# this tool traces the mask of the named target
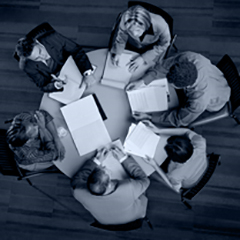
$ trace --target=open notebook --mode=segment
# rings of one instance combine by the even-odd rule
[[[67,104],[68,104],[80,98],[85,90],[86,89],[86,85],[87,84],[83,83],[80,89],[79,87],[82,82],[82,76],[72,56],[69,56],[67,60],[63,66],[58,77],[61,79],[65,79],[65,75],[67,78],[67,82],[64,86],[64,90],[61,92],[54,92],[49,94],[50,97],[62,103]]]
[[[132,112],[153,112],[164,111],[168,109],[168,100],[169,94],[168,83],[166,78],[162,78],[164,79],[159,79],[155,80],[148,85],[146,87],[145,85],[135,90],[133,90],[127,91],[128,98],[130,103],[130,105]]]
[[[62,113],[66,122],[80,156],[84,155],[93,151],[104,145],[111,143],[111,139],[103,121],[95,101],[92,95],[83,98],[61,108]]]
[[[112,153],[110,152],[107,157],[103,162],[102,165],[104,166],[111,171],[111,177],[112,179],[116,179],[121,180],[129,178],[129,176],[119,161],[115,158],[114,158]],[[122,144],[120,140],[116,140],[108,145],[108,146],[106,147],[110,149],[112,145],[116,145],[117,146],[125,152],[123,148]]]
[[[110,52],[108,52],[103,75],[101,82],[104,86],[105,85],[117,88],[124,89],[127,84],[128,84],[130,79],[132,75],[129,71],[127,66],[125,66],[129,63],[133,56],[137,55],[135,53],[134,55],[131,53],[122,53],[119,62],[119,66],[114,66],[111,61],[110,56]]]

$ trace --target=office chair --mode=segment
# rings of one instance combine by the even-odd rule
[[[27,33],[25,37],[31,39],[37,39],[41,37],[45,36],[51,33],[55,32],[55,31],[51,25],[47,22],[44,22],[37,26],[28,33]],[[16,50],[13,55],[14,58],[18,61],[20,60],[18,55],[17,54]]]
[[[198,183],[194,186],[190,188],[182,188],[181,191],[181,200],[184,205],[187,206],[188,209],[192,209],[192,206],[186,201],[188,200],[192,200],[192,198],[196,196],[200,191],[207,183],[210,179],[215,170],[217,165],[220,165],[220,155],[219,155],[212,153],[208,155],[208,166],[204,174]]]
[[[125,224],[113,225],[106,225],[99,223],[96,219],[92,224],[91,222],[90,226],[94,226],[93,227],[109,231],[129,231],[138,229],[142,227],[143,221],[145,221],[147,222],[149,227],[153,230],[153,227],[150,221],[147,217],[144,217],[131,222]]]
[[[162,9],[149,3],[140,1],[129,1],[128,4],[128,8],[129,8],[135,5],[139,5],[143,7],[149,11],[149,12],[160,15],[166,22],[168,24],[170,32],[171,37],[171,41],[169,46],[164,57],[164,59],[167,58],[167,57],[173,47],[174,48],[176,53],[178,50],[174,43],[177,37],[176,33],[174,36],[173,31],[173,18],[166,12]]]
[[[223,73],[231,89],[231,92],[230,99],[226,104],[220,111],[216,112],[208,112],[206,111],[202,114],[193,122],[189,125],[189,128],[192,128],[219,120],[226,117],[231,117],[238,123],[236,124],[240,124],[240,120],[234,114],[235,110],[240,106],[240,77],[237,69],[234,63],[230,57],[227,54],[223,56],[223,57],[217,64],[217,66]]]

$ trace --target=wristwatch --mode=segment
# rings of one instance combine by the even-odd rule
[[[89,76],[92,75],[93,71],[90,69],[86,71],[82,74],[85,76]]]

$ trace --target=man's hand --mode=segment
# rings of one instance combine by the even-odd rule
[[[114,158],[121,162],[122,160],[126,158],[126,154],[118,147],[115,145],[113,147],[112,145],[111,151],[112,149],[112,153],[114,157]]]
[[[110,58],[113,65],[117,67],[119,64],[120,55],[118,54],[111,53],[111,54]]]
[[[149,120],[143,120],[142,123],[144,123],[149,129],[155,133],[159,133],[159,129]]]
[[[87,88],[91,86],[97,82],[97,80],[93,74],[92,74],[88,76],[84,76],[82,82],[82,84],[78,87],[80,88],[81,87],[83,83],[85,83]]]
[[[144,63],[144,59],[140,56],[139,56],[133,60],[130,61],[127,65],[129,68],[129,72],[133,73],[134,72],[136,71],[138,67],[143,65]]]
[[[106,147],[102,147],[104,148],[99,149],[95,158],[101,163],[105,160],[109,153],[109,151]]]
[[[55,144],[58,154],[59,159],[60,161],[64,159],[65,155],[65,151],[66,152],[64,147],[61,141],[60,140],[60,139],[56,140],[55,139]]]
[[[37,123],[40,128],[45,129],[45,118],[43,114],[39,111],[36,111],[34,115],[34,119],[35,118]]]
[[[133,118],[138,121],[145,120],[151,120],[151,115],[146,113],[138,112],[134,112],[133,114]]]
[[[137,80],[139,81],[130,82],[126,87],[126,91],[136,90],[137,89],[142,85],[144,84],[143,80]]]

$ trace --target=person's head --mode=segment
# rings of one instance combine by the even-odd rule
[[[32,121],[26,122],[19,120],[16,121],[15,120],[9,128],[6,134],[6,139],[8,143],[9,144],[13,147],[20,147],[24,145],[29,139],[33,139],[38,137],[39,133],[39,129],[37,124],[36,123]]]
[[[174,87],[178,88],[182,88],[190,86],[192,86],[195,82],[198,76],[197,70],[195,65],[193,63],[186,60],[184,61],[176,62],[170,69],[166,76],[169,83],[173,85]]]
[[[144,8],[138,5],[130,7],[127,11],[126,10],[124,21],[124,25],[125,25],[128,32],[135,37],[139,37],[150,27],[151,23],[151,18],[149,12]]]
[[[48,56],[48,54],[44,46],[37,41],[29,38],[20,38],[15,48],[15,50],[20,59],[19,63],[19,67],[22,69],[27,58],[28,59],[35,61],[39,61],[46,60]]]
[[[113,184],[111,180],[110,174],[108,170],[106,168],[99,166],[100,167],[96,167],[90,175],[89,175],[87,183],[88,188],[90,192],[94,195],[105,195],[113,191]]]
[[[183,136],[172,136],[168,138],[167,143],[165,147],[165,150],[168,156],[169,157],[170,157],[172,161],[180,163],[183,163],[187,161],[192,156],[193,152],[193,146],[190,139],[185,135],[181,135]]]

